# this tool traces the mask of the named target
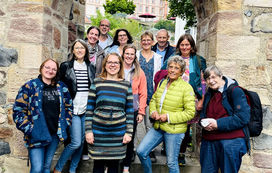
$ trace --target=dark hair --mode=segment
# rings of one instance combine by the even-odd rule
[[[110,47],[111,47],[115,45],[121,46],[120,45],[120,44],[118,40],[118,36],[119,32],[124,31],[126,34],[128,38],[127,44],[132,44],[133,43],[133,39],[129,32],[125,29],[117,29],[114,36],[113,41],[113,42]]]
[[[85,41],[81,39],[76,39],[78,40],[75,40],[71,47],[70,54],[70,60],[76,60],[76,58],[73,52],[75,44],[78,42],[80,43],[84,46],[85,50],[84,60],[86,63],[90,63],[89,56],[89,52],[88,47]]]
[[[87,31],[87,36],[89,34],[90,30],[95,29],[98,31],[98,35],[99,37],[101,33],[99,28],[95,26],[90,26]]]
[[[192,49],[191,48],[190,55],[193,54],[193,55],[196,54],[197,50],[194,39],[193,38],[190,34],[185,34],[181,36],[180,37],[177,43],[176,49],[176,53],[179,55],[181,55],[181,52],[179,48],[182,41],[186,39],[187,40],[188,40],[190,44]]]
[[[51,80],[51,85],[56,85],[56,84],[58,80],[58,78],[59,74],[58,76],[59,70],[59,64],[55,59],[49,58],[45,60],[44,60],[40,66],[39,71],[42,76],[42,73],[41,73],[44,66],[46,62],[51,61],[52,61],[56,64],[57,68],[56,76]]]
[[[118,57],[119,62],[120,64],[120,68],[118,74],[118,78],[123,79],[124,79],[124,73],[123,60],[120,55],[114,52],[107,54],[105,58],[103,59],[102,64],[102,70],[99,76],[99,77],[104,78],[106,78],[107,77],[106,64],[108,60],[108,59],[110,56],[114,56]]]

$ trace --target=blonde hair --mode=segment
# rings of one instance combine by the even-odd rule
[[[114,52],[112,53],[107,54],[107,56],[103,59],[102,66],[102,70],[99,76],[100,77],[102,78],[106,78],[107,77],[106,64],[108,60],[109,57],[112,56],[117,56],[120,64],[120,68],[118,74],[118,78],[123,79],[124,79],[124,72],[123,65],[123,61],[120,55]]]

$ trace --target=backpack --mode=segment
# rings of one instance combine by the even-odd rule
[[[232,84],[228,87],[227,92],[227,96],[228,100],[232,107],[233,107],[233,103],[231,97],[233,89],[237,87],[241,88],[244,92],[246,96],[248,104],[249,104],[250,108],[250,120],[248,126],[250,137],[256,137],[260,135],[262,131],[263,127],[262,123],[263,121],[263,115],[261,102],[259,96],[256,92],[252,91],[250,91],[239,86],[234,84]]]

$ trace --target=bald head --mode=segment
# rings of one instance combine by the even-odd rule
[[[103,19],[100,21],[99,28],[101,32],[101,35],[107,35],[108,31],[109,33],[110,27],[110,21],[107,19]]]
[[[168,31],[164,29],[161,29],[157,32],[156,37],[158,44],[158,46],[161,48],[165,48],[167,45],[169,37],[168,32]]]

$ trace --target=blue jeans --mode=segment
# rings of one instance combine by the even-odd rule
[[[72,124],[70,128],[70,131],[71,143],[66,146],[61,155],[57,163],[55,168],[56,170],[61,172],[65,164],[69,158],[70,156],[71,158],[71,162],[69,172],[71,173],[75,173],[79,162],[80,161],[83,149],[83,145],[85,137],[85,115],[80,116],[74,115],[72,119]]]
[[[150,152],[164,140],[165,142],[167,160],[167,164],[169,169],[169,173],[179,173],[178,157],[181,143],[184,137],[183,133],[176,134],[172,134],[165,132],[161,130],[156,130],[152,127],[145,136],[139,145],[137,149],[137,154],[140,160],[145,173],[152,173],[152,166],[151,161],[149,155]]]
[[[212,141],[208,141],[203,139],[201,143],[200,154],[201,173],[217,173],[220,167],[221,173],[238,173],[242,161],[242,157],[247,151],[246,143],[244,138],[233,138],[235,139],[220,140]]]
[[[33,148],[29,148],[29,157],[31,165],[30,173],[50,173],[50,169],[52,160],[54,156],[56,150],[58,146],[59,140],[57,135],[52,135],[52,139],[51,143],[46,146],[42,147]]]

